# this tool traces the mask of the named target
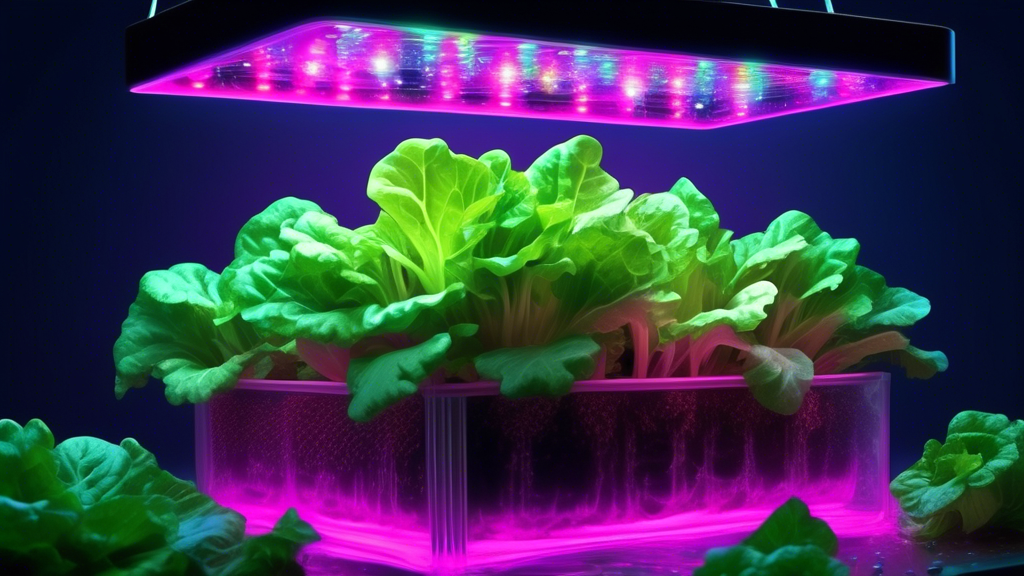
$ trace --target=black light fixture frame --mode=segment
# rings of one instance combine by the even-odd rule
[[[448,31],[472,32],[600,47],[636,49],[742,61],[861,73],[953,83],[955,79],[955,43],[953,30],[939,26],[812,11],[697,0],[680,0],[668,6],[651,2],[609,3],[589,2],[584,9],[552,10],[552,1],[519,0],[500,12],[483,10],[479,3],[463,0],[437,1],[385,0],[354,2],[347,0],[190,0],[130,26],[126,32],[126,80],[131,88],[205,59],[302,24],[330,20],[432,28]]]

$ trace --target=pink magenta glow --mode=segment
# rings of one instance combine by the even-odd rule
[[[299,26],[132,88],[133,92],[359,107],[510,116],[701,129],[713,128],[939,86],[941,82],[723,60],[665,53],[593,47],[472,34],[332,21]]]
[[[888,490],[888,375],[853,374],[818,377],[799,413],[788,418],[766,411],[754,401],[739,377],[579,382],[570,395],[556,399],[511,400],[498,396],[495,383],[433,385],[365,424],[354,423],[345,416],[348,397],[343,383],[244,381],[238,389],[197,408],[197,467],[201,489],[247,516],[252,531],[266,531],[287,508],[293,507],[322,534],[323,540],[305,550],[309,557],[376,563],[419,572],[484,571],[571,553],[608,550],[662,542],[729,544],[758,525],[777,505],[795,494],[844,539],[894,533],[892,505]]]

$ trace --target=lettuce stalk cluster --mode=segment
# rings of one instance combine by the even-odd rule
[[[856,264],[859,245],[854,239],[833,239],[806,214],[787,211],[762,232],[734,239],[710,203],[689,180],[681,179],[667,192],[635,195],[601,168],[602,148],[596,140],[582,135],[549,150],[520,173],[500,149],[475,158],[451,152],[443,140],[405,140],[371,170],[366,195],[381,208],[375,223],[349,230],[314,203],[290,197],[279,200],[245,224],[236,239],[234,260],[220,275],[195,263],[147,273],[114,349],[118,395],[145,384],[151,375],[164,381],[170,402],[202,402],[245,377],[325,378],[347,382],[353,397],[348,414],[364,421],[431,381],[499,380],[503,394],[513,397],[565,394],[576,379],[614,377],[676,377],[742,373],[759,403],[785,415],[797,411],[814,375],[839,372],[882,360],[903,365],[911,377],[927,377],[946,368],[946,356],[912,347],[902,331],[929,313],[929,301],[907,289],[888,287],[881,275]]]

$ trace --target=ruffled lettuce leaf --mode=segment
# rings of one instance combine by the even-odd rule
[[[484,378],[500,382],[502,395],[515,398],[538,396],[555,396],[567,394],[574,381],[592,376],[595,365],[595,357],[601,349],[591,336],[578,335],[564,338],[552,344],[495,350],[483,353],[476,358],[475,366],[479,374]]]
[[[355,421],[368,421],[386,408],[415,393],[421,383],[445,363],[452,341],[450,334],[442,333],[415,345],[373,356],[356,358],[351,361],[348,371],[348,388],[352,397],[347,414]]]
[[[912,522],[912,531],[919,539],[930,539],[958,529],[969,534],[984,526],[1005,527],[1024,532],[1024,460],[1020,457],[1024,449],[1024,420],[1011,421],[1006,416],[966,410],[953,418],[949,425],[945,442],[932,439],[926,443],[921,459],[893,480],[889,489],[897,498],[904,513]]]
[[[888,287],[881,275],[856,264],[860,244],[854,239],[833,238],[804,213],[793,211],[780,216],[769,227],[769,235],[779,238],[796,235],[804,239],[806,246],[789,254],[770,268],[766,278],[776,284],[779,291],[777,302],[768,309],[768,318],[755,330],[758,342],[769,347],[798,349],[815,361],[815,372],[821,374],[835,373],[880,360],[888,360],[907,367],[908,373],[916,377],[929,377],[947,366],[945,356],[938,352],[925,352],[909,346],[909,341],[899,330],[911,326],[928,314],[931,306],[926,299],[906,289]]]
[[[773,283],[766,281],[759,281],[745,287],[734,294],[722,307],[698,313],[684,321],[672,323],[662,330],[666,340],[676,340],[685,336],[699,335],[716,326],[727,326],[738,332],[748,332],[757,327],[767,316],[765,309],[773,303],[778,291]]]
[[[438,293],[414,294],[416,286],[410,285],[402,264],[395,261],[383,247],[382,241],[388,234],[387,229],[367,228],[355,231],[339,226],[334,216],[310,210],[291,222],[282,223],[276,232],[286,243],[288,251],[277,249],[249,264],[246,275],[238,275],[232,289],[242,303],[241,318],[260,330],[284,338],[305,340],[346,349],[369,337],[392,333],[415,332],[421,322],[433,324],[423,332],[430,333],[444,328],[439,312],[462,299],[465,293],[464,285],[456,283],[445,286]]]
[[[8,419],[0,421],[0,520],[5,529],[0,532],[0,569],[6,573],[85,574],[155,574],[229,576],[245,574],[301,574],[294,557],[302,546],[319,538],[311,528],[290,510],[269,535],[246,538],[244,517],[213,502],[190,483],[179,480],[159,468],[154,457],[130,438],[117,446],[95,438],[73,438],[55,446],[51,431],[39,420],[30,421],[24,428]]]
[[[240,312],[243,305],[253,300],[261,301],[272,287],[260,282],[262,278],[260,260],[278,251],[288,252],[294,243],[288,238],[281,235],[283,227],[290,226],[306,213],[324,213],[316,203],[292,197],[285,197],[274,202],[260,213],[249,219],[236,236],[233,260],[223,272],[219,281],[219,292],[223,295],[226,305],[218,322],[225,322]]]
[[[499,198],[496,177],[485,163],[467,156],[453,154],[442,140],[409,139],[403,142],[394,151],[379,162],[371,171],[367,194],[394,222],[407,242],[407,247],[415,253],[419,264],[407,263],[428,294],[441,292],[453,282],[451,271],[460,269],[458,260],[470,258],[472,249],[493,223],[487,221]]]
[[[807,506],[800,499],[792,498],[771,514],[759,528],[739,545],[727,548],[718,548],[707,551],[704,565],[694,571],[694,576],[790,576],[798,574],[810,576],[849,576],[849,568],[835,558],[838,547],[837,535],[821,520],[810,516]]]
[[[633,196],[632,190],[620,189],[618,181],[601,168],[600,163],[603,157],[603,149],[598,141],[588,136],[578,136],[548,150],[532,163],[525,173],[528,180],[535,189],[538,203],[547,207],[546,212],[567,213],[572,216],[576,228],[584,226],[592,219],[621,213]],[[544,220],[551,221],[551,215],[546,215]]]
[[[217,322],[229,307],[218,293],[219,275],[198,264],[179,264],[168,269],[149,272],[141,279],[138,297],[131,306],[114,349],[116,374],[115,393],[119,399],[128,389],[144,387],[151,376],[164,381],[166,398],[173,404],[204,402],[214,394],[232,388],[247,369],[255,378],[265,375],[274,368],[274,359],[289,356],[293,351],[295,343],[275,344],[260,338],[254,328],[237,316],[221,323]]]

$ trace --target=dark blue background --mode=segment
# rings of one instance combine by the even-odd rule
[[[113,440],[133,435],[177,475],[192,476],[192,408],[168,406],[159,384],[114,400],[111,348],[143,272],[191,260],[218,269],[229,262],[234,235],[246,219],[280,196],[293,195],[315,200],[350,227],[371,221],[376,208],[364,195],[369,168],[405,137],[442,137],[458,152],[476,155],[498,146],[508,151],[521,169],[550,145],[584,132],[605,144],[606,167],[624,186],[640,191],[665,191],[680,175],[690,177],[714,202],[727,226],[742,234],[762,229],[773,217],[788,209],[806,210],[832,235],[857,237],[863,245],[861,262],[883,273],[892,285],[906,286],[931,298],[934,312],[913,332],[917,346],[947,351],[952,368],[927,383],[893,376],[893,470],[912,463],[925,439],[941,434],[955,412],[970,408],[1023,416],[1021,269],[1021,78],[1020,9],[1003,2],[836,1],[840,11],[946,25],[957,31],[959,81],[955,86],[713,131],[697,131],[132,95],[123,84],[123,28],[145,15],[149,2],[16,2],[7,21],[4,234],[5,378],[0,415],[23,422],[35,416],[46,420],[59,438],[89,434]]]

